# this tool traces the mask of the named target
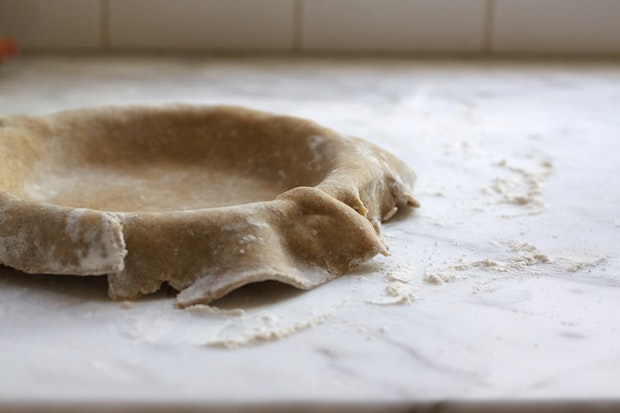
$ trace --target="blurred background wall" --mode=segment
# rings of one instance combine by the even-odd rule
[[[346,52],[495,54],[620,55],[620,0],[0,0],[0,36],[11,36],[23,50],[44,51],[92,51],[249,52]]]

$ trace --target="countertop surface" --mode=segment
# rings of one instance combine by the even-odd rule
[[[439,401],[619,400],[620,391],[620,62],[530,62],[390,59],[139,57],[23,57],[0,67],[0,113],[43,113],[90,106],[163,103],[232,104],[309,118],[345,134],[365,138],[400,156],[420,177],[415,192],[421,208],[399,213],[381,228],[393,255],[374,258],[348,275],[306,293],[273,282],[246,287],[213,304],[222,311],[177,309],[169,291],[132,302],[109,302],[104,277],[31,276],[0,267],[0,404],[85,402],[92,403],[193,403],[197,405],[264,403],[424,403]]]

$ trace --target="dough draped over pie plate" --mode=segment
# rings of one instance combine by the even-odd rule
[[[158,107],[113,107],[68,111],[44,116],[0,115],[0,263],[28,273],[83,275],[108,275],[110,298],[117,300],[133,299],[158,290],[164,281],[180,292],[177,299],[180,306],[208,303],[243,285],[264,280],[276,280],[306,290],[333,279],[378,254],[388,255],[388,248],[380,233],[380,222],[391,217],[399,204],[418,205],[411,194],[416,175],[402,162],[389,153],[361,139],[346,137],[308,120],[228,106],[167,105]]]

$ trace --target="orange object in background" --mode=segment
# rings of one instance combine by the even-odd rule
[[[14,41],[9,38],[5,37],[0,37],[0,64],[7,58],[13,56],[17,53],[17,47]]]

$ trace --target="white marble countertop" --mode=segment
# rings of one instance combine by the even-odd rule
[[[364,137],[401,156],[420,176],[416,194],[423,206],[411,214],[401,214],[382,227],[393,256],[377,257],[350,274],[307,293],[271,283],[244,288],[215,304],[224,309],[242,309],[221,314],[199,314],[177,309],[165,292],[133,303],[108,302],[105,279],[31,276],[0,269],[0,407],[25,403],[170,403],[229,406],[259,403],[429,403],[440,401],[620,400],[620,63],[555,62],[551,63],[386,59],[218,58],[126,57],[24,57],[0,67],[0,113],[38,113],[97,105],[174,102],[235,104],[310,118],[343,133]],[[238,348],[215,348],[220,340],[238,341]],[[270,331],[286,337],[258,343]]]

